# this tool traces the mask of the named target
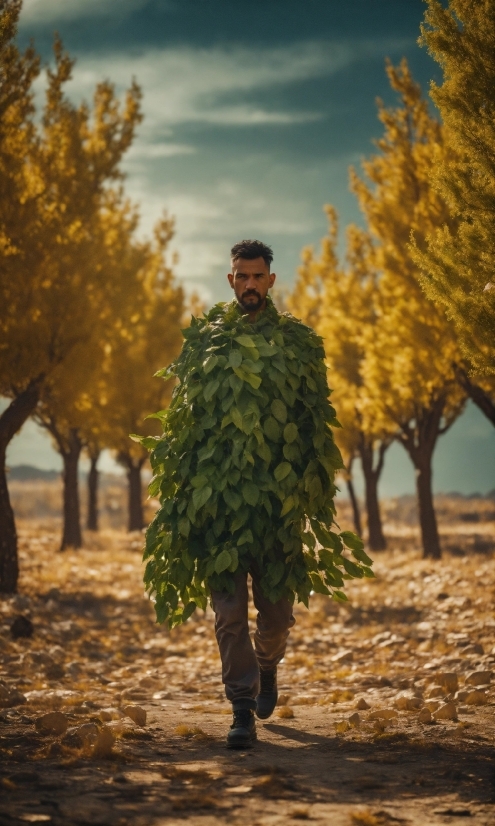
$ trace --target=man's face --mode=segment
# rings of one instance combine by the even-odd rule
[[[270,268],[265,262],[263,257],[250,260],[239,258],[232,262],[232,273],[227,274],[231,286],[234,290],[238,303],[249,313],[255,313],[263,307],[269,289],[273,286],[276,277],[274,273],[270,273]]]

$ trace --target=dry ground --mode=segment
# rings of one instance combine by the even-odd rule
[[[441,511],[443,542],[448,551],[441,562],[421,561],[416,530],[392,502],[386,506],[390,551],[375,555],[377,580],[351,583],[349,608],[316,597],[309,612],[300,607],[280,675],[281,704],[271,720],[258,724],[259,743],[252,751],[229,752],[223,743],[230,718],[219,675],[220,668],[210,611],[171,633],[154,624],[152,607],[141,590],[140,536],[108,530],[88,539],[85,550],[58,553],[58,524],[53,520],[20,522],[22,578],[18,597],[0,602],[0,705],[25,701],[0,710],[0,824],[46,823],[157,826],[164,824],[249,824],[265,826],[303,822],[341,826],[495,824],[495,632],[494,503],[445,500]],[[9,628],[17,614],[32,619],[33,637],[13,639]],[[44,732],[35,721],[54,709],[64,733]],[[455,719],[420,722],[451,700]],[[137,716],[129,705],[147,710],[147,725],[138,725],[121,711]],[[469,683],[471,672],[494,672],[478,679],[482,687]]]

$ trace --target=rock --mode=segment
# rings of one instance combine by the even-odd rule
[[[346,650],[340,652],[332,657],[332,662],[339,664],[353,661],[353,652],[350,650]]]
[[[421,723],[431,723],[433,718],[429,708],[425,707],[424,707],[420,712],[418,716],[418,721]]]
[[[125,715],[131,719],[139,726],[144,727],[146,724],[147,714],[146,710],[139,706],[130,705],[126,705],[122,709]]]
[[[124,700],[146,700],[148,696],[146,692],[142,687],[138,686],[132,686],[123,690],[120,697]]]
[[[82,739],[84,743],[88,743],[91,744],[95,743],[99,735],[100,730],[96,723],[85,723],[75,729],[75,733]]]
[[[123,717],[119,719],[110,721],[106,724],[106,728],[113,733],[116,737],[120,737],[126,734],[131,731],[135,730],[136,724],[129,718]]]
[[[365,699],[361,697],[357,702],[355,707],[359,710],[366,710],[370,708],[370,706]]]
[[[28,651],[25,656],[24,661],[37,667],[47,667],[54,664],[54,660],[51,655],[43,651]]]
[[[438,708],[433,714],[434,720],[457,720],[457,708],[455,702],[448,702]]]
[[[492,677],[492,671],[479,671],[474,671],[467,675],[465,681],[466,685],[474,685],[472,686],[486,685],[490,684]]]
[[[99,719],[103,722],[108,722],[121,719],[124,715],[124,712],[119,709],[110,707],[99,710]]]
[[[148,676],[144,676],[146,677],[141,678],[138,683],[140,687],[147,689],[153,688],[156,689],[160,685],[159,681],[155,678]]]
[[[476,689],[468,692],[464,700],[466,704],[471,705],[483,705],[487,704],[488,700],[487,696],[484,691]]]
[[[35,720],[35,726],[38,731],[43,734],[63,735],[67,730],[68,726],[68,721],[66,715],[58,711],[53,711],[45,714]]]
[[[49,654],[55,661],[61,662],[65,660],[65,653],[63,648],[59,645],[52,645],[49,650]]]
[[[440,686],[433,686],[428,693],[428,698],[432,698],[443,697],[446,693],[446,691],[444,687]]]
[[[360,726],[361,722],[361,718],[359,714],[360,713],[354,712],[348,719],[349,723],[354,727],[356,727]]]
[[[336,722],[335,725],[335,729],[337,734],[341,734],[346,732],[350,730],[351,726],[351,725],[348,720],[342,720],[344,721]]]
[[[71,679],[77,679],[81,675],[82,671],[82,666],[77,661],[73,661],[68,664],[66,669],[67,673]]]
[[[387,720],[399,717],[398,712],[394,709],[380,709],[372,712],[368,715],[368,720]]]
[[[29,610],[31,606],[31,599],[26,595],[17,594],[13,597],[11,605],[14,610],[20,612]]]
[[[444,687],[449,692],[455,692],[458,688],[458,675],[454,672],[443,672],[437,675],[437,681],[439,685]]]
[[[53,662],[45,668],[45,674],[48,680],[58,680],[62,679],[65,675],[65,669],[61,664]]]
[[[4,684],[0,684],[0,708],[12,708],[27,702],[25,695],[24,695],[16,689]]]
[[[462,654],[467,656],[480,655],[484,655],[484,649],[482,645],[478,643],[474,643],[467,646],[462,650]]]
[[[10,627],[11,634],[14,639],[23,638],[29,638],[33,636],[34,630],[34,626],[30,619],[24,615],[20,615],[15,618]]]
[[[423,704],[422,699],[418,697],[405,694],[401,694],[396,697],[394,703],[395,707],[400,710],[412,711],[420,708]]]
[[[107,726],[103,726],[99,733],[93,749],[93,754],[95,757],[104,758],[111,756],[114,743],[115,743],[115,737],[112,731]]]

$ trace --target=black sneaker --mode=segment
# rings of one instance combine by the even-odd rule
[[[252,709],[239,709],[233,711],[233,723],[227,736],[227,746],[230,748],[249,748],[257,738],[254,715]]]
[[[260,691],[256,699],[257,707],[256,712],[259,719],[266,719],[271,716],[275,708],[278,699],[277,682],[277,668],[272,669],[260,669]]]

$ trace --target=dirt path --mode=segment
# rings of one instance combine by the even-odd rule
[[[351,583],[349,609],[315,598],[310,612],[299,608],[286,659],[280,670],[282,703],[270,721],[258,724],[259,743],[249,752],[230,752],[223,743],[231,718],[221,685],[211,612],[170,634],[156,625],[140,585],[140,538],[114,532],[102,533],[86,551],[57,554],[57,535],[48,527],[26,524],[22,531],[22,582],[19,596],[1,603],[0,702],[11,707],[0,710],[0,823],[101,824],[107,826],[176,824],[283,824],[305,820],[335,826],[468,823],[495,824],[494,718],[495,698],[495,570],[491,555],[448,556],[440,563],[422,562],[416,549],[381,554],[376,562],[378,581]],[[9,628],[14,617],[21,614],[33,620],[34,636],[12,639]],[[421,722],[421,718],[448,705],[454,703],[453,719]],[[56,710],[60,733],[40,730],[39,718]],[[146,726],[137,725],[122,709],[136,717],[135,706],[147,710]],[[485,540],[493,540],[492,527],[483,526]]]

